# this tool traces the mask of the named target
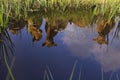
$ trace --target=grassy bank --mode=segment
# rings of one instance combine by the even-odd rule
[[[6,28],[9,22],[9,18],[18,18],[22,17],[27,18],[28,12],[40,11],[43,16],[46,12],[47,13],[51,12],[58,11],[63,13],[67,11],[68,13],[71,10],[75,10],[79,11],[83,10],[87,10],[91,9],[92,10],[94,15],[106,15],[110,17],[108,19],[110,20],[116,13],[120,13],[120,3],[119,5],[120,1],[118,0],[91,0],[93,1],[89,0],[8,0],[10,1],[6,0],[1,0],[0,3],[0,28],[3,28],[1,29],[0,30],[0,34],[2,29],[3,31],[5,27]]]
[[[71,20],[77,25],[82,26],[80,27],[85,27],[89,25],[90,24],[94,23],[96,17],[97,18],[98,18],[102,16],[106,18],[108,22],[114,17],[117,15],[120,15],[120,0],[0,0],[0,34],[5,31],[9,24],[11,24],[10,20],[13,20],[13,22],[21,19],[21,18],[25,20],[26,22],[29,17],[32,17],[33,21],[35,21],[38,25],[41,21],[43,16],[44,17],[49,19],[47,20],[51,23],[52,23],[58,20],[61,21],[66,24],[67,24],[68,21]],[[9,64],[7,59],[8,57],[6,56],[10,54],[6,51],[9,50],[11,50],[12,53],[12,49],[10,48],[7,49],[7,46],[13,45],[11,42],[12,42],[9,37],[9,35],[5,36],[6,34],[0,38],[0,42],[2,38],[3,40],[1,41],[7,41],[8,39],[8,43],[6,42],[3,43],[4,44],[6,43],[6,45],[4,45],[3,44],[2,50],[1,50],[4,56],[4,60],[10,76],[12,79],[13,80],[14,80],[14,75],[13,77],[12,71],[10,68],[10,64]],[[50,71],[47,74],[45,70],[45,79],[50,77],[52,78]],[[74,72],[74,66],[70,76],[69,80],[72,80]],[[63,23],[63,29],[65,27]],[[7,44],[9,43],[10,43],[12,44],[8,45]],[[75,65],[76,67],[76,62]]]

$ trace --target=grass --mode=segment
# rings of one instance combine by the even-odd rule
[[[10,1],[6,0],[1,0],[0,3],[0,27],[5,28],[6,28],[9,22],[9,18],[14,18],[18,17],[18,18],[22,17],[26,18],[29,11],[32,12],[36,11],[40,11],[43,16],[44,14],[44,12],[49,14],[49,12],[54,11],[59,11],[63,13],[68,10],[69,12],[72,8],[74,10],[76,9],[78,11],[82,10],[86,10],[93,9],[94,11],[94,15],[98,15],[102,14],[103,15],[107,15],[105,16],[109,15],[108,22],[109,22],[112,17],[117,13],[120,13],[120,6],[119,2],[120,2],[119,0],[91,0],[93,1],[89,0],[58,0],[60,1],[56,0],[35,0],[37,1],[31,0],[8,0]]]
[[[47,65],[47,70],[44,71],[44,73],[43,80],[54,80],[53,75],[48,66]]]
[[[4,64],[5,64],[8,71],[8,73],[10,76],[11,80],[15,80],[13,75],[11,67],[13,66],[10,66],[10,54],[11,52],[13,57],[14,55],[13,51],[14,49],[14,45],[7,31],[5,30],[1,35],[0,33],[0,38],[2,41],[2,43],[0,45],[2,46],[1,49],[1,55],[0,56],[4,57],[3,58]],[[9,79],[9,76],[8,77]]]
[[[3,41],[8,41],[8,43],[4,44],[3,49],[5,63],[7,67],[9,73],[12,79],[14,80],[13,74],[12,73],[10,69],[10,67],[7,62],[6,56],[10,56],[9,55],[8,51],[9,52],[13,53],[13,48],[14,44],[12,44],[12,42],[7,32],[6,31],[7,28],[10,23],[10,19],[19,19],[24,18],[22,19],[27,20],[32,14],[32,18],[37,21],[38,24],[41,20],[42,16],[49,19],[49,21],[54,22],[52,21],[58,20],[58,19],[63,21],[65,24],[71,19],[72,19],[74,23],[83,25],[85,26],[94,23],[95,16],[96,17],[98,18],[101,17],[101,16],[106,18],[108,23],[109,23],[112,18],[120,14],[120,0],[83,0],[0,0],[0,34],[4,33],[2,34],[5,34],[1,36],[0,40],[1,42],[1,38],[6,40],[2,40]],[[45,80],[47,76],[47,79],[51,78],[53,80],[53,78],[50,69],[48,69],[48,73],[46,70],[45,73]],[[74,65],[70,78],[70,80],[72,80],[74,72],[75,66],[76,68],[77,61]],[[120,29],[117,29],[115,37],[116,35],[117,36]],[[119,80],[118,76],[117,79]],[[96,19],[95,21],[97,21]],[[36,13],[38,14],[35,14]]]
[[[69,80],[73,80],[73,77],[76,66],[78,61],[75,61],[74,66],[73,64],[73,68],[71,74],[69,78]]]
[[[48,66],[47,64],[47,69],[44,71],[43,80],[55,80],[53,75],[52,72]],[[78,61],[76,60],[73,65],[73,67],[68,80],[75,80],[73,78],[76,73],[75,74],[75,70],[77,66]],[[111,72],[111,74],[109,78],[108,76],[109,79],[107,80],[112,80],[113,77],[117,79],[114,80],[120,80],[118,73],[114,72]],[[102,67],[101,70],[101,79],[99,80],[105,80],[104,75],[104,71]],[[82,73],[82,67],[81,65],[79,75],[77,79],[77,80],[81,80],[82,78],[81,79],[82,75],[81,77]],[[114,75],[116,76],[113,76]]]
[[[51,71],[50,70],[50,69],[47,64],[47,70],[44,71],[44,73],[43,80],[54,80],[54,77]],[[75,72],[76,66],[78,62],[77,59],[74,63],[72,70],[70,74],[69,80],[73,80],[73,79]],[[81,80],[81,70],[80,68],[80,72],[78,80]]]
[[[8,72],[11,78],[11,80],[15,80],[12,72],[11,68],[8,63],[7,58],[5,47],[5,45],[2,46],[2,51],[5,63],[6,66],[8,70]]]

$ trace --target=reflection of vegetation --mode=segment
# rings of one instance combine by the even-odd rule
[[[0,0],[0,44],[4,44],[2,45],[2,49],[6,66],[7,66],[8,71],[12,79],[13,80],[14,80],[14,78],[8,63],[7,60],[8,60],[9,52],[13,53],[13,46],[14,46],[11,40],[7,31],[5,31],[8,25],[11,32],[11,33],[16,34],[18,34],[20,29],[22,29],[25,25],[25,21],[28,21],[28,27],[31,28],[29,32],[31,33],[34,42],[35,39],[36,41],[40,40],[42,36],[42,32],[39,28],[41,24],[43,15],[47,22],[49,28],[46,28],[46,32],[47,34],[45,43],[43,43],[43,47],[45,45],[49,47],[58,45],[54,42],[54,39],[53,39],[58,32],[54,32],[56,31],[60,31],[64,29],[69,21],[70,21],[77,25],[81,27],[85,27],[97,22],[101,17],[105,17],[106,21],[106,23],[102,26],[106,26],[106,25],[110,26],[110,24],[109,24],[114,17],[119,13],[120,13],[120,1],[118,0],[76,0]],[[102,31],[98,32],[102,41],[98,43],[107,43],[105,40],[105,36],[110,32],[110,28],[108,32],[106,28],[105,27]],[[119,37],[120,26],[118,26],[115,32],[114,37],[120,38]],[[33,22],[31,22],[32,26],[30,25],[29,24],[29,16],[31,17],[32,15]],[[70,80],[72,80],[74,69],[73,70],[72,74],[71,72]],[[102,38],[101,36],[102,33]]]
[[[71,16],[70,14],[69,17],[73,23],[80,27],[84,27],[83,28],[88,26],[94,23],[95,19],[94,21],[94,16],[91,10],[84,11],[83,9],[83,11],[79,11],[78,13],[78,11],[74,12],[71,12]]]
[[[113,32],[113,37],[111,42],[113,42],[114,39],[119,39],[120,35],[119,36],[120,28],[120,18],[119,15],[116,19],[117,25],[114,26],[116,27],[114,33]]]
[[[97,26],[98,37],[93,39],[99,43],[97,44],[108,44],[108,37],[109,33],[113,28],[115,24],[116,23],[112,20],[108,23],[103,17],[102,19],[98,21]],[[106,38],[107,36],[107,40],[106,42]]]
[[[116,12],[117,13],[116,11],[117,9],[112,12],[114,13],[112,13],[108,11],[105,13],[101,13],[102,11],[100,10],[102,10],[100,6],[101,5],[95,5],[93,9],[81,10],[80,11],[71,9],[71,11],[67,10],[65,12],[59,11],[61,10],[54,11],[50,11],[44,14],[43,13],[45,12],[27,12],[26,17],[24,15],[19,18],[18,16],[16,17],[10,18],[9,16],[9,26],[14,26],[9,28],[10,30],[13,34],[17,34],[19,30],[23,27],[24,27],[25,23],[26,20],[28,23],[28,25],[30,21],[28,20],[31,18],[33,20],[32,23],[34,27],[32,27],[31,31],[29,31],[31,34],[34,42],[35,40],[37,41],[42,37],[41,33],[43,32],[40,30],[39,29],[40,26],[42,21],[42,16],[44,16],[44,17],[47,21],[48,25],[51,26],[52,29],[50,30],[53,30],[52,33],[55,31],[59,31],[64,30],[68,22],[71,22],[78,26],[83,27],[83,28],[86,27],[93,27],[93,24],[98,24],[99,20],[103,17],[105,18],[106,23],[110,23],[112,19],[116,18],[115,17]],[[116,30],[118,31],[114,34],[116,34],[120,31],[118,30]],[[30,29],[29,25],[27,27]],[[21,26],[22,27],[17,27],[17,26]],[[109,7],[104,7],[107,8]],[[111,10],[112,6],[110,9]],[[111,14],[108,14],[109,13]]]
[[[9,22],[9,24],[8,24],[10,32],[15,35],[16,33],[17,35],[20,31],[25,25],[25,20],[23,19],[10,19]]]
[[[4,31],[0,36],[0,38],[2,41],[1,45],[0,43],[1,47],[1,52],[2,50],[1,55],[2,57],[3,55],[3,59],[6,66],[9,74],[12,80],[14,80],[14,77],[9,63],[10,59],[10,57],[11,57],[9,53],[12,53],[12,55],[14,55],[13,52],[14,46],[14,44],[13,44],[11,39],[7,31]]]
[[[2,51],[5,63],[7,67],[9,74],[10,75],[12,80],[15,80],[13,74],[9,65],[7,59],[6,52],[4,44],[2,47]]]
[[[95,16],[94,16],[92,11],[91,10],[83,11],[85,10],[77,11],[72,11],[74,10],[63,13],[59,11],[53,12],[51,12],[45,16],[49,19],[47,20],[52,23],[57,21],[58,20],[59,20],[59,24],[62,23],[63,24],[62,28],[64,29],[66,26],[68,22],[72,22],[77,25],[81,27],[85,27],[94,23],[95,21]]]
[[[51,26],[51,22],[49,25],[48,22],[46,22],[45,30],[46,32],[46,41],[41,45],[43,46],[52,47],[53,46],[57,46],[57,45],[54,41],[54,37],[56,36],[58,32],[55,31],[55,27],[56,27],[58,26],[53,26],[53,23]]]
[[[76,11],[87,10],[92,9],[94,14],[94,15],[98,16],[96,15],[105,15],[107,16],[108,14],[108,23],[112,17],[117,13],[120,13],[120,7],[119,0],[91,0],[93,1],[89,0],[61,0],[35,0],[37,1],[31,0],[24,0],[26,1],[20,0],[1,0],[0,3],[0,27],[5,27],[3,28],[7,27],[7,26],[9,19],[10,18],[14,18],[18,17],[18,18],[22,17],[27,18],[28,14],[29,11],[33,12],[36,11],[40,11],[43,16],[45,12],[46,13],[50,14],[49,13],[49,12],[54,11],[59,11],[63,13],[67,11],[74,10],[72,11],[78,10]]]
[[[38,28],[40,28],[40,25],[36,24],[35,21],[34,22],[32,18],[31,18],[29,19],[28,19],[27,23],[28,21],[27,31],[31,34],[33,42],[34,41],[39,41],[42,37],[42,30]]]

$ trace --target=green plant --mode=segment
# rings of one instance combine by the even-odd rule
[[[11,52],[14,57],[13,51],[14,45],[7,31],[6,30],[3,32],[2,33],[0,36],[1,41],[2,39],[2,43],[0,45],[2,46],[1,51],[2,55],[0,56],[3,56],[3,59],[7,69],[10,76],[11,80],[15,80],[13,75],[11,67],[9,62],[10,58],[9,59],[10,55]]]

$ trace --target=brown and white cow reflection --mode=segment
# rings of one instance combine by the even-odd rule
[[[41,45],[44,46],[50,47],[57,46],[57,44],[54,40],[54,38],[58,33],[58,32],[63,30],[63,28],[64,30],[66,25],[64,21],[60,20],[54,20],[51,22],[47,20],[46,21],[45,29],[46,35],[46,41]]]
[[[114,23],[115,24],[113,19],[112,19],[108,22],[103,18],[99,20],[97,24],[97,28],[98,36],[93,39],[94,41],[98,41],[96,42],[101,45],[104,44],[108,44],[108,37],[109,33],[112,29],[114,27]]]
[[[28,19],[28,22],[27,31],[31,34],[33,43],[35,41],[39,41],[42,37],[42,31],[39,27],[41,26],[39,25],[34,23],[32,19],[33,18]]]

